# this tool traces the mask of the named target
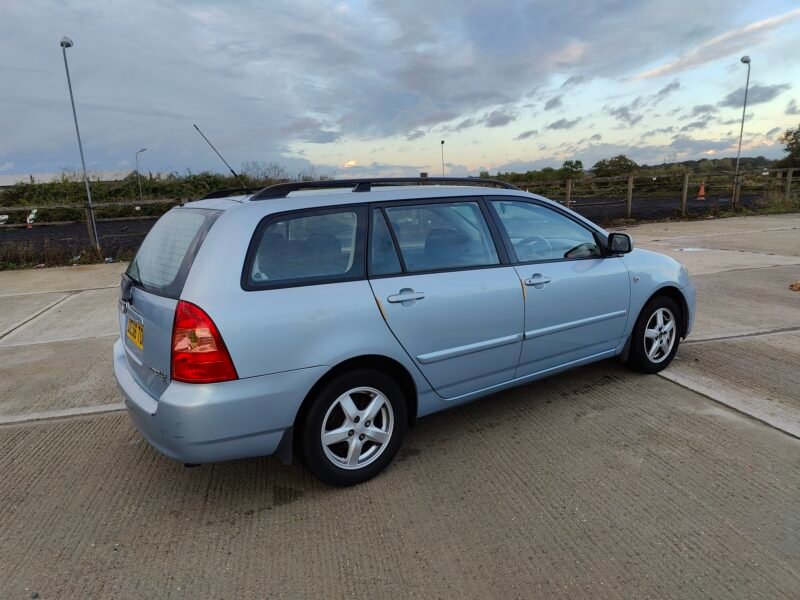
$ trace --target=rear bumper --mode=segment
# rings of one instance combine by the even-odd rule
[[[207,463],[256,456],[271,455],[275,452],[286,430],[292,427],[301,403],[313,385],[326,371],[328,367],[315,367],[215,384],[188,384],[172,381],[158,400],[149,395],[133,378],[129,371],[122,342],[118,340],[114,346],[114,373],[129,415],[135,426],[147,441],[161,453],[175,460],[188,463]]]

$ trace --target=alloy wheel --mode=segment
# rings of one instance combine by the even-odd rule
[[[339,396],[330,406],[323,420],[320,435],[320,439],[325,456],[331,463],[340,468],[350,470],[360,469],[374,462],[386,449],[391,439],[394,428],[394,414],[391,404],[385,395],[375,388],[367,387],[356,387]]]
[[[654,312],[648,321],[644,333],[644,346],[645,352],[648,358],[652,363],[657,364],[665,360],[670,354],[675,343],[677,333],[674,314],[667,308],[661,307]]]

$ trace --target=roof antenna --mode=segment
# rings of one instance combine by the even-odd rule
[[[247,189],[246,185],[235,171],[231,167],[214,146],[203,133],[196,124],[193,124],[194,127],[203,138],[219,157],[222,161],[228,168],[234,177],[238,180],[240,184],[243,189]]]

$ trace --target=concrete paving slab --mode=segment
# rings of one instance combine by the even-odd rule
[[[104,338],[11,347],[0,346],[0,422],[6,417],[33,415],[38,413],[93,406],[121,403],[111,366],[112,348],[115,338],[110,336]]]
[[[748,414],[800,439],[800,331],[709,342],[682,344],[675,361],[661,374],[666,378],[704,394],[726,405]]]
[[[697,320],[689,340],[707,339],[789,328],[800,328],[800,292],[790,291],[789,286],[792,282],[800,280],[800,265],[726,272],[695,276],[695,282],[698,288],[697,303]]]
[[[410,433],[394,466],[375,480],[355,488],[333,489],[320,484],[299,466],[283,467],[274,459],[256,459],[187,469],[162,457],[144,443],[121,414],[0,427],[0,597],[91,598],[405,597],[442,598],[789,598],[800,588],[800,442],[658,377],[631,374],[615,362],[606,362],[421,420]]]
[[[84,265],[38,269],[0,271],[0,296],[9,296],[36,293],[58,292],[82,290],[119,286],[120,277],[127,267],[127,263],[114,263],[112,264]]]
[[[113,335],[118,334],[117,307],[119,291],[117,287],[84,291],[73,294],[49,310],[20,327],[0,340],[0,347],[21,345]]]
[[[800,256],[788,256],[759,253],[709,249],[697,246],[688,246],[680,244],[673,246],[666,243],[654,242],[635,243],[636,246],[670,256],[685,265],[688,270],[693,276],[717,272],[791,265],[800,265]]]
[[[757,231],[781,230],[793,228],[800,228],[800,213],[788,213],[786,214],[707,219],[690,221],[676,221],[640,224],[614,229],[629,232],[637,241],[661,241],[673,238],[706,235],[725,235]]]
[[[43,310],[69,295],[65,293],[45,293],[43,294],[34,294],[14,296],[0,296],[0,338],[13,329]]]
[[[754,252],[758,253],[800,257],[800,227],[792,229],[745,232],[727,235],[710,235],[690,237],[671,238],[668,243],[673,247],[691,248],[698,247],[720,250],[726,250],[739,253]]]

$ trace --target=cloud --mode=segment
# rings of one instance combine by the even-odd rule
[[[765,136],[768,137],[772,137],[782,132],[782,128],[780,127],[775,127],[766,132]]]
[[[718,112],[718,108],[713,105],[709,104],[703,104],[701,105],[696,105],[691,109],[690,114],[694,117],[700,115],[704,115]]]
[[[630,127],[634,126],[642,120],[644,116],[642,112],[645,108],[652,107],[657,105],[671,94],[681,88],[679,80],[674,80],[651,95],[642,95],[638,96],[626,104],[614,106],[606,105],[603,107],[606,113],[614,117],[621,123]]]
[[[733,118],[719,121],[719,125],[735,125],[733,124],[739,125],[741,122],[741,117]],[[748,112],[745,117],[745,121],[749,121],[754,117],[754,113]]]
[[[458,125],[448,130],[451,131],[457,132],[472,127],[477,124],[477,120],[473,118],[469,118],[462,121]]]
[[[13,169],[15,165],[15,163],[11,161],[8,161],[1,164],[0,165],[0,172],[7,171],[9,171]]]
[[[517,114],[514,112],[506,108],[498,108],[486,114],[481,121],[487,127],[492,128],[504,126],[517,119]]]
[[[785,111],[785,115],[796,115],[800,114],[800,108],[797,103],[796,99],[791,99],[787,105]]]
[[[545,112],[562,106],[562,95],[558,95],[551,98],[545,103],[544,108]]]
[[[595,134],[590,137],[590,140],[597,141],[601,140],[602,139],[602,135],[600,134]]]
[[[521,133],[514,138],[514,141],[518,141],[527,139],[533,136],[538,134],[538,130],[534,129],[530,130],[528,130]]]
[[[649,130],[642,134],[642,139],[644,139],[655,136],[661,134],[672,134],[675,130],[675,126],[668,126],[666,127],[653,129]]]
[[[772,100],[792,86],[788,84],[762,85],[754,84],[749,88],[747,101],[749,105],[753,105],[768,102]],[[743,87],[729,93],[719,103],[720,106],[737,108],[743,105],[745,90]]]
[[[644,97],[638,96],[628,104],[616,106],[612,106],[606,105],[604,108],[605,112],[614,117],[621,122],[631,126],[636,124],[643,119],[643,115],[637,112],[641,108],[646,104]]]
[[[551,123],[546,126],[547,129],[558,130],[571,129],[581,121],[581,117],[579,117],[572,120],[568,120],[563,118],[558,120]]]
[[[155,171],[221,170],[222,165],[190,125],[196,121],[232,165],[252,160],[280,163],[295,174],[313,162],[336,169],[347,160],[370,161],[369,148],[387,146],[384,156],[396,156],[396,143],[420,131],[466,131],[512,124],[520,131],[555,121],[557,113],[540,124],[522,124],[524,103],[535,100],[541,109],[552,96],[562,95],[561,104],[604,105],[595,86],[580,87],[593,77],[627,94],[633,90],[656,103],[669,92],[661,107],[684,90],[665,85],[671,78],[646,85],[628,83],[622,78],[690,51],[706,40],[735,29],[746,10],[746,0],[704,0],[701,11],[696,0],[672,0],[666,9],[662,0],[579,2],[552,0],[442,1],[416,0],[343,3],[338,0],[239,3],[236,11],[220,0],[189,2],[118,0],[114,2],[29,0],[3,3],[0,33],[4,42],[0,110],[0,164],[11,161],[21,172],[50,172],[79,165],[60,55],[51,45],[66,32],[77,41],[69,57],[88,168],[105,169],[131,158],[130,148],[147,146],[147,166]],[[463,162],[480,163],[478,152],[505,152],[486,142]],[[647,104],[630,113],[630,120],[649,113]],[[569,22],[568,35],[551,24]],[[765,51],[764,64],[779,60]],[[606,101],[625,104],[630,98]]]
[[[652,104],[654,105],[659,103],[673,92],[678,90],[681,86],[678,80],[674,80],[659,90],[653,95],[652,100]]]
[[[518,118],[518,113],[513,109],[509,107],[500,107],[489,112],[479,117],[472,117],[462,120],[456,126],[449,126],[442,128],[446,132],[459,132],[464,130],[481,124],[489,128],[494,128],[504,126],[514,121]]]
[[[800,17],[800,9],[794,9],[782,15],[765,19],[737,29],[726,32],[702,43],[674,60],[655,68],[636,75],[633,79],[646,79],[681,72],[733,54],[762,42],[778,28]]]
[[[691,122],[681,127],[680,130],[681,132],[685,132],[693,130],[703,129],[707,128],[711,120],[711,116],[707,116]]]
[[[412,141],[420,138],[424,136],[425,132],[422,130],[418,129],[410,132],[405,136],[407,141]]]
[[[342,136],[341,132],[327,129],[328,125],[317,119],[307,117],[294,119],[293,121],[282,129],[283,133],[305,142],[323,144],[335,142]]]
[[[582,75],[572,75],[561,85],[561,89],[565,89],[577,86],[587,81],[586,77]]]

